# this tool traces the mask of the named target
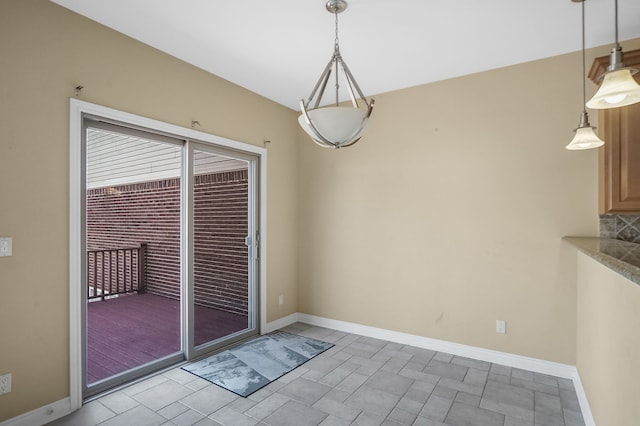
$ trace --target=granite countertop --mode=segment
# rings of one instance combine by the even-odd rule
[[[640,244],[614,239],[591,237],[565,237],[563,238],[576,247],[581,251],[616,272],[624,276],[635,283],[640,285]]]

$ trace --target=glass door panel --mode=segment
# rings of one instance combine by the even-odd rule
[[[247,237],[251,234],[253,226],[251,214],[252,172],[250,161],[219,154],[199,144],[193,151],[193,182],[192,186],[193,238],[193,280],[193,347],[206,349],[222,339],[226,342],[232,336],[242,336],[248,332],[255,332],[253,292],[251,274],[251,242]]]
[[[172,362],[183,359],[181,340],[181,265],[180,253],[182,162],[183,141],[87,120],[86,130],[85,229],[86,258],[85,267],[85,397]]]

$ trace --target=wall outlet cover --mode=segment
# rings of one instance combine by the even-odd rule
[[[0,256],[12,256],[12,238],[10,237],[0,237]]]
[[[10,393],[11,391],[12,374],[8,373],[1,376],[0,377],[0,395]]]

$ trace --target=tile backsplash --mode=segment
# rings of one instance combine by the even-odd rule
[[[617,239],[636,243],[640,243],[640,215],[601,215],[599,223],[600,227],[600,237]]]

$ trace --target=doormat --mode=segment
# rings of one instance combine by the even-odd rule
[[[334,346],[333,344],[284,332],[275,332],[267,335],[261,336],[200,361],[182,367],[182,369],[243,397],[248,396],[330,348]]]

